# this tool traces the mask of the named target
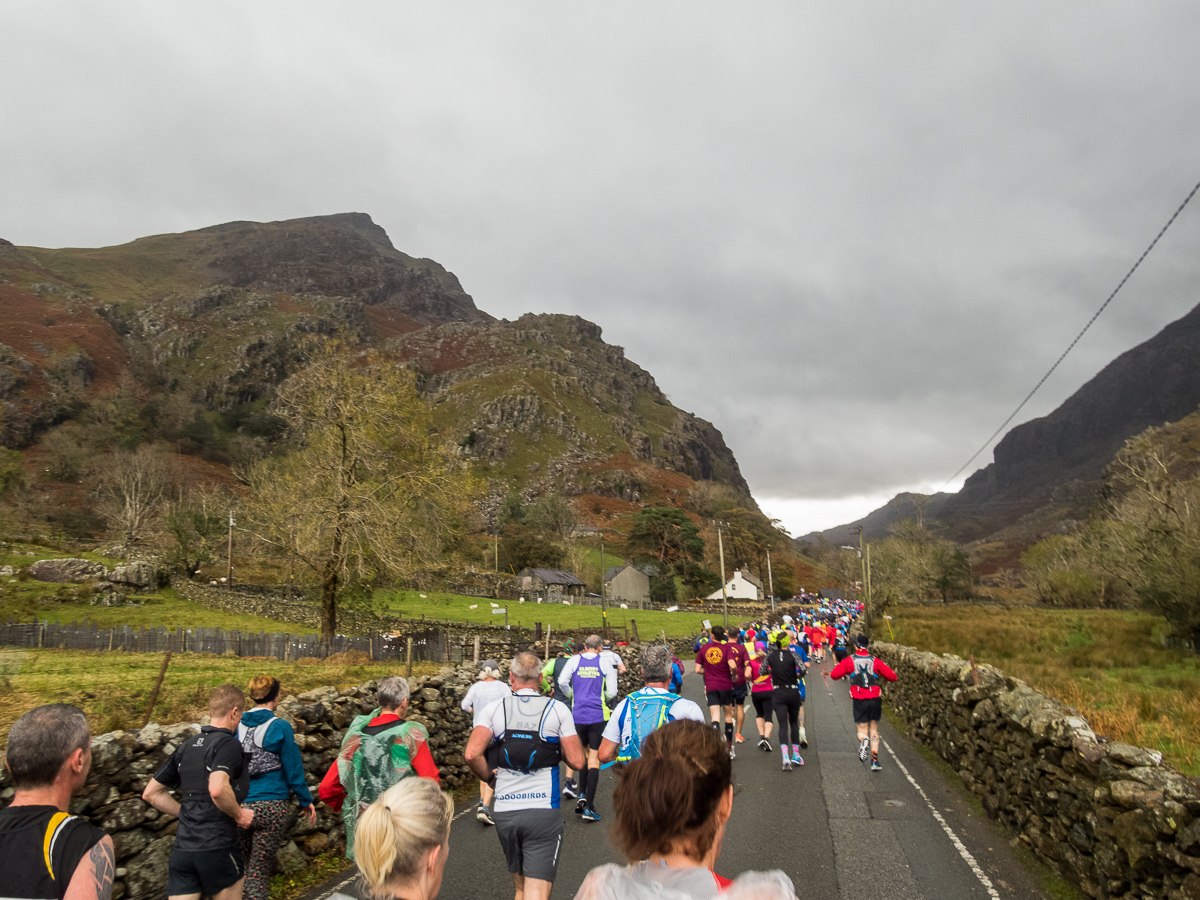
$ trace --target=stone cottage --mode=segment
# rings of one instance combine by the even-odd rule
[[[763,585],[761,579],[746,570],[736,569],[725,587],[725,593],[728,598],[746,599],[756,601],[763,599]],[[722,593],[720,589],[707,596],[707,600],[722,600]]]
[[[555,600],[571,600],[584,597],[587,589],[585,583],[571,573],[563,570],[557,570],[537,568],[524,568],[518,574],[516,580],[517,589],[525,595],[526,599]]]
[[[605,590],[608,601],[614,604],[626,603],[630,608],[643,609],[650,602],[650,581],[647,572],[635,567],[628,559],[624,565],[611,567],[606,570],[604,577]]]

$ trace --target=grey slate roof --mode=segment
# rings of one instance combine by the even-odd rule
[[[556,570],[537,568],[533,568],[530,572],[547,584],[557,584],[571,586],[586,586],[584,582],[571,573],[563,570]]]

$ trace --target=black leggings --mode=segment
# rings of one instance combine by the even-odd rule
[[[763,719],[765,723],[771,723],[772,717],[773,691],[751,692],[752,701],[756,712],[756,718]]]
[[[781,746],[800,743],[798,719],[802,702],[798,688],[774,688],[772,702],[775,716],[779,724],[778,740]],[[791,730],[789,741],[789,725]]]

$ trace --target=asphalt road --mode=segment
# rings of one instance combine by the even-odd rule
[[[885,721],[881,727],[883,772],[873,773],[859,759],[849,696],[844,682],[830,682],[824,675],[833,663],[810,669],[806,705],[807,750],[802,751],[806,765],[783,773],[778,748],[769,754],[759,749],[751,704],[734,768],[736,799],[716,871],[729,878],[744,871],[780,868],[792,878],[799,897],[852,900],[895,898],[906,900],[1019,900],[1044,897],[990,821],[978,817],[955,788]],[[445,900],[513,897],[513,887],[494,829],[474,819],[475,803],[459,807],[451,832],[450,851],[440,895]],[[596,804],[603,821],[587,824],[574,814],[573,803],[563,800],[564,846],[553,896],[571,898],[591,867],[608,862],[625,862],[607,840],[615,773],[603,771]],[[342,876],[309,893],[306,900],[322,900],[336,890],[357,897],[355,879]],[[703,705],[701,675],[687,675],[683,694]]]

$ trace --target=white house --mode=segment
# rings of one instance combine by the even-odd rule
[[[762,584],[761,580],[749,572],[738,569],[735,569],[732,577],[725,586],[725,593],[727,597],[732,598],[745,599],[757,601],[762,599]],[[717,590],[705,599],[712,600],[721,600],[722,592]]]

